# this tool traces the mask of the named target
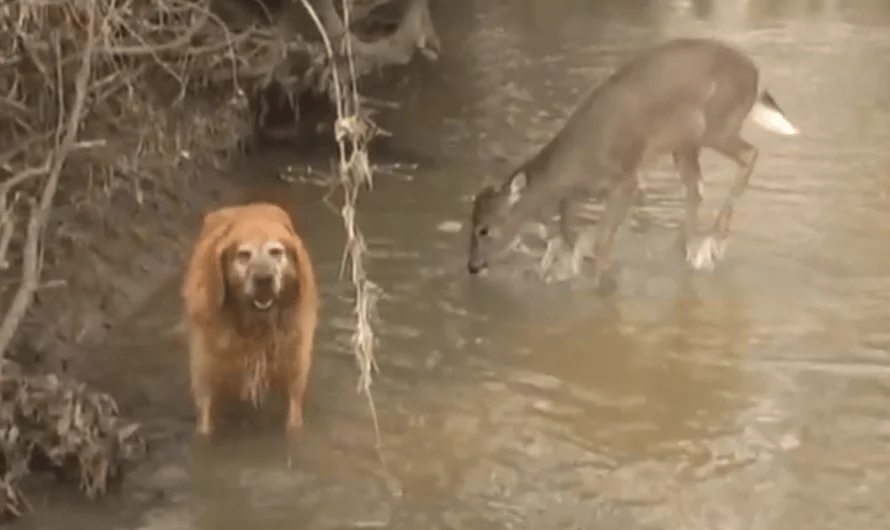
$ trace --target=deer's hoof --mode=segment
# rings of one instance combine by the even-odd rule
[[[547,241],[547,245],[539,265],[541,270],[542,275],[546,275],[552,269],[558,258],[563,251],[562,246],[562,240],[559,238],[552,238]]]
[[[596,291],[602,295],[608,295],[613,293],[617,290],[618,286],[617,282],[612,274],[608,273],[604,273],[596,279]]]
[[[687,246],[687,250],[686,254],[687,260],[694,269],[712,271],[715,267],[717,262],[722,260],[725,254],[726,246],[725,240],[712,235],[707,235],[696,243]]]

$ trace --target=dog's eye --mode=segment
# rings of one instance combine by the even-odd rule
[[[485,226],[483,226],[479,228],[477,234],[481,237],[487,237],[489,234],[489,227]]]
[[[247,261],[251,258],[252,253],[248,250],[238,250],[235,255],[235,259],[242,262]]]
[[[278,259],[282,258],[284,254],[284,249],[283,249],[279,247],[273,247],[268,250],[268,252],[269,256],[273,258]]]

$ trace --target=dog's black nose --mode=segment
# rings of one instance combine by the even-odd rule
[[[253,284],[255,289],[263,291],[268,291],[272,289],[274,277],[270,274],[258,274],[253,277]]]

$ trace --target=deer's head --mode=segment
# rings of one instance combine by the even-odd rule
[[[506,183],[499,187],[488,185],[478,192],[474,198],[472,211],[469,256],[467,267],[470,274],[476,274],[487,268],[490,261],[504,252],[515,235],[515,228],[511,228],[512,223],[507,221],[527,184],[527,178],[524,172],[519,172],[509,179]]]

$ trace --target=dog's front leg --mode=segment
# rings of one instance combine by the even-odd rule
[[[303,427],[303,405],[312,363],[316,319],[315,315],[306,315],[300,322],[295,355],[293,362],[291,376],[289,383],[288,394],[289,398],[287,423],[286,427],[288,436],[291,440],[295,440],[301,432]]]
[[[196,413],[196,431],[199,436],[208,437],[213,433],[213,392],[211,368],[208,357],[208,353],[204,347],[203,340],[196,332],[190,338],[189,348],[191,391]]]
[[[288,416],[286,428],[288,437],[292,439],[296,439],[302,431],[303,425],[303,418],[302,409],[307,377],[300,376],[292,382],[289,394]]]

